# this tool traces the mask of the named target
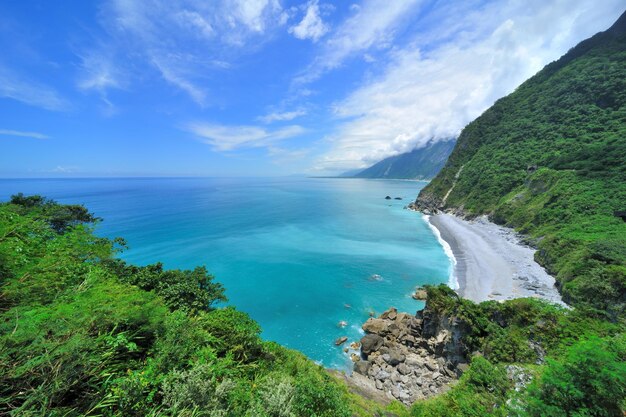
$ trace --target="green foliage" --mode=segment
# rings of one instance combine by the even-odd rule
[[[93,223],[99,219],[95,217],[83,206],[79,205],[58,205],[53,201],[37,195],[31,196],[24,196],[21,192],[11,197],[10,203],[19,208],[20,212],[34,213],[47,221],[55,232],[62,233],[72,226],[84,223]]]
[[[214,303],[225,300],[223,287],[202,267],[190,271],[166,270],[159,264],[137,268],[113,258],[120,242],[96,237],[88,224],[95,218],[81,209],[69,209],[44,198],[16,195],[10,203],[0,205],[0,266],[2,285],[0,297],[0,414],[14,416],[212,416],[226,417],[255,416],[351,416],[348,392],[319,367],[300,354],[261,340],[259,326],[247,315],[230,307],[215,309]]]
[[[541,360],[544,355],[559,355],[580,340],[595,337],[611,337],[619,333],[622,327],[595,316],[586,311],[566,309],[538,299],[516,299],[503,302],[490,301],[477,304],[460,297],[445,285],[427,287],[428,295],[427,307],[433,312],[446,314],[457,319],[466,331],[463,341],[468,351],[481,351],[491,362],[520,363],[531,364]]]
[[[232,355],[235,360],[242,361],[250,361],[258,358],[262,352],[262,348],[259,337],[261,330],[259,325],[255,322],[246,314],[238,311],[231,307],[213,311],[202,318],[202,326],[211,334],[218,338],[221,341],[217,348],[217,352],[222,355],[227,354]]]
[[[428,287],[427,307],[431,314],[444,314],[456,321],[466,334],[462,338],[469,352],[480,351],[483,356],[473,356],[470,368],[447,394],[413,405],[411,412],[413,416],[536,416],[622,416],[626,405],[626,338],[620,325],[606,321],[582,309],[564,309],[536,299],[519,299],[502,302],[485,302],[478,304],[460,298],[444,285],[436,287]],[[507,377],[504,366],[508,363],[517,363],[516,367],[535,380],[527,390],[522,386],[513,391],[511,378]]]
[[[446,201],[446,207],[462,207],[468,215],[490,214],[495,221],[512,226],[530,236],[539,249],[536,259],[554,273],[566,300],[583,308],[592,309],[615,320],[626,314],[626,223],[613,212],[626,210],[626,163],[626,35],[623,18],[616,29],[598,34],[583,42],[520,86],[515,92],[500,100],[463,130],[445,167],[422,192],[420,199],[440,201],[456,182]]]
[[[548,415],[557,417],[576,416],[618,417],[623,415],[626,395],[626,337],[622,335],[613,339],[605,340],[594,338],[579,342],[571,348],[563,358],[549,361],[541,377],[535,381],[516,406],[518,416],[538,417]]]
[[[144,290],[156,292],[172,310],[183,310],[191,312],[202,311],[209,311],[215,303],[226,300],[223,285],[214,281],[214,277],[210,275],[205,267],[197,267],[192,270],[164,270],[162,263],[140,267],[129,265],[118,259],[109,262],[109,266],[123,282],[135,285]]]
[[[483,357],[475,357],[472,361],[471,367],[462,377],[459,382],[450,392],[428,401],[418,402],[411,408],[411,417],[460,417],[507,416],[505,405],[507,391],[512,387],[503,367],[494,365]]]

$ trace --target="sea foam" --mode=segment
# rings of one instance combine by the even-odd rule
[[[449,275],[448,282],[448,286],[454,290],[458,290],[459,288],[458,278],[456,275],[456,269],[457,261],[455,257],[451,247],[442,237],[440,232],[430,221],[430,216],[424,214],[423,217],[425,221],[435,236],[442,247],[446,255],[450,260]]]

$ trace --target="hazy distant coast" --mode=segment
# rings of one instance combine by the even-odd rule
[[[562,303],[561,298],[554,284],[556,280],[534,261],[534,249],[521,243],[518,235],[511,229],[499,226],[488,221],[484,216],[469,222],[449,214],[437,214],[428,217],[428,221],[438,230],[443,240],[449,244],[455,259],[454,274],[459,286],[458,291],[461,296],[476,302],[488,300],[503,300],[524,297],[540,297],[553,302]]]

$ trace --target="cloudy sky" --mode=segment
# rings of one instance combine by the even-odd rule
[[[456,1],[392,0],[332,1],[316,0],[119,0],[87,1],[12,0],[0,2],[0,177],[205,175],[212,176],[280,175],[299,174],[326,175],[367,166],[387,156],[411,150],[431,139],[442,140],[452,137],[499,98],[513,91],[519,84],[580,41],[610,26],[624,10],[624,0],[460,0]]]

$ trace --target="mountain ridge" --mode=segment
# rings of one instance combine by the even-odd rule
[[[625,210],[626,192],[626,165],[623,158],[626,151],[626,13],[610,28],[583,41],[521,85],[511,94],[499,100],[463,130],[444,168],[418,196],[415,205],[419,209],[451,211],[470,217],[487,214],[496,222],[513,227],[526,234],[538,247],[536,259],[554,275],[566,301],[607,314],[614,319],[625,314],[626,296],[626,223],[613,214]]]
[[[399,179],[417,179],[424,180],[433,178],[444,165],[454,147],[455,139],[447,139],[438,141],[431,140],[423,146],[401,154],[388,157],[361,171],[348,176],[359,178],[376,178]]]

